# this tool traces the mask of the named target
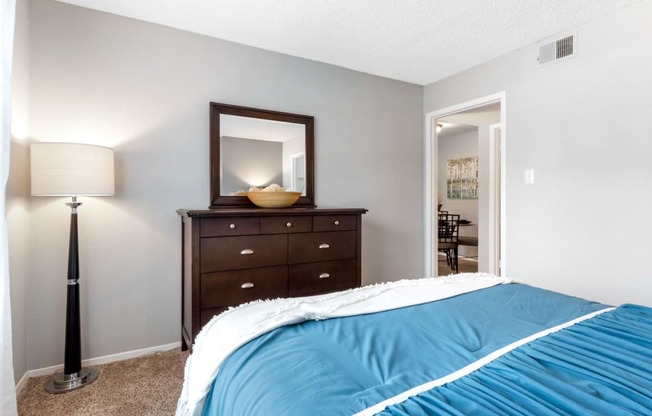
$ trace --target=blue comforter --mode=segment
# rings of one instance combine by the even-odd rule
[[[206,403],[205,415],[352,415],[418,386],[452,373],[516,341],[552,327],[605,308],[604,305],[520,284],[501,285],[443,300],[374,314],[307,322],[283,327],[261,336],[235,351],[222,365]],[[410,397],[386,408],[381,414],[385,415],[558,414],[587,415],[652,414],[652,309],[629,304],[523,345],[459,379]]]

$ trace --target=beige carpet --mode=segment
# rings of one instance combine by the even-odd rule
[[[55,416],[62,415],[79,416],[83,415],[122,416],[153,416],[174,415],[183,380],[183,371],[188,353],[174,350],[93,367],[99,371],[99,377],[95,382],[81,389],[62,394],[50,394],[45,391],[43,385],[51,376],[36,377],[29,380],[18,397],[18,415],[23,416]]]

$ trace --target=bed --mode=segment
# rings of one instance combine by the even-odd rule
[[[531,415],[607,415],[652,414],[652,308],[630,304],[613,307],[537,288],[500,277],[478,274],[443,278],[408,280],[371,286],[321,296],[256,302],[229,310],[210,321],[199,334],[186,366],[183,388],[176,415],[467,415],[472,414]]]

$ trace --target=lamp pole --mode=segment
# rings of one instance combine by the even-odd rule
[[[46,383],[45,388],[49,393],[62,393],[82,387],[93,382],[98,376],[97,370],[82,368],[81,351],[80,311],[79,278],[78,234],[77,229],[77,209],[81,202],[77,202],[76,196],[72,196],[72,201],[65,204],[71,208],[70,237],[69,246],[67,292],[64,367],[63,373],[58,373]]]

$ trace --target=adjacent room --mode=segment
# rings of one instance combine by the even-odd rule
[[[326,2],[250,1],[9,0],[2,3],[2,199],[6,221],[2,225],[2,415],[81,414],[233,415],[278,414],[490,414],[644,414],[652,409],[652,280],[647,261],[651,247],[652,139],[648,125],[652,109],[652,0],[440,1],[336,1]],[[551,368],[535,358],[550,354],[581,366],[583,357],[568,346],[578,338],[599,393],[592,394],[578,367]],[[551,373],[521,373],[522,359]],[[508,380],[522,377],[524,394],[515,395]],[[613,373],[624,375],[615,388],[605,381]],[[483,385],[483,394],[470,394],[465,385]],[[586,393],[602,398],[583,402]]]

